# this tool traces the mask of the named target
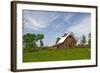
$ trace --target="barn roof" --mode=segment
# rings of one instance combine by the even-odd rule
[[[58,44],[63,43],[65,39],[70,35],[68,34],[65,36],[64,36],[61,38],[60,39],[57,43]]]

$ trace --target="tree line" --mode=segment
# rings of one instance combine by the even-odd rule
[[[39,46],[35,43],[39,41],[40,43],[40,47],[44,46],[43,39],[44,39],[44,35],[42,34],[36,34],[32,33],[34,34],[28,33],[24,35],[23,36],[23,47],[29,49],[29,50],[33,49],[33,51]]]
[[[36,34],[32,33],[34,34],[28,33],[24,35],[23,36],[23,48],[25,48],[30,51],[32,50],[33,51],[37,50],[37,48],[38,48],[41,47],[39,48],[44,47],[44,44],[43,39],[45,38],[44,35],[45,34]],[[83,35],[82,36],[80,39],[80,44],[83,45],[87,42],[86,37],[87,36]],[[89,33],[88,36],[88,46],[92,45],[91,44],[91,33]],[[56,43],[61,39],[58,37],[55,39],[57,40]],[[38,47],[37,43],[38,41],[40,45]],[[74,36],[74,34],[72,32],[71,34]]]
[[[86,40],[86,36],[84,35],[82,35],[81,40],[81,44],[83,45],[87,42],[90,47],[91,41],[91,33],[89,33],[88,36],[88,41]]]

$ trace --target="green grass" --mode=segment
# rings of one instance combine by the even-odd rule
[[[90,53],[90,48],[75,48],[71,49],[54,49],[42,50],[35,52],[24,52],[23,55],[23,62],[36,62],[49,61],[56,61],[69,60],[76,60],[89,59],[91,58]]]

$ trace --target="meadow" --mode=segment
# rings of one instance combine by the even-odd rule
[[[77,60],[90,59],[91,57],[91,53],[90,55],[91,51],[90,48],[71,48],[73,49],[69,48],[71,49],[49,49],[41,50],[33,52],[23,52],[23,62],[35,62],[50,61],[57,61],[72,60]]]

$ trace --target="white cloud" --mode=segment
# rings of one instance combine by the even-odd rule
[[[51,19],[49,19],[49,22],[52,22],[57,19],[60,15],[58,14],[52,14]]]
[[[38,21],[33,18],[29,16],[28,15],[26,19],[25,17],[26,20],[24,22],[24,26],[27,28],[35,30],[39,30],[40,28],[44,28],[48,26],[45,24],[44,25],[42,20],[42,22],[40,21]]]
[[[80,22],[79,23],[72,26],[67,29],[68,32],[74,32],[74,36],[75,36],[78,42],[79,44],[80,42],[81,37],[82,39],[82,35],[85,35],[86,39],[86,45],[88,42],[88,34],[91,33],[91,19],[92,18],[89,17],[85,18]]]
[[[79,21],[79,23],[69,27],[68,29],[67,27],[67,31],[70,32],[74,32],[77,37],[79,37],[83,35],[88,35],[91,31],[91,18],[89,17],[84,18],[80,23]]]
[[[68,15],[64,17],[64,21],[68,21],[67,22],[76,14],[68,14]]]
[[[52,14],[50,17],[49,14],[45,14],[48,16],[43,15],[45,16],[41,15],[32,15],[26,14],[28,15],[24,15],[24,19],[23,23],[24,21],[24,26],[29,29],[37,30],[41,30],[40,29],[48,27],[50,24],[52,22],[60,16],[57,14]]]

